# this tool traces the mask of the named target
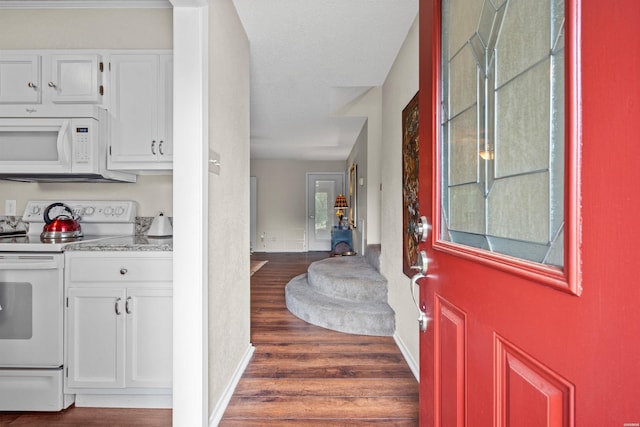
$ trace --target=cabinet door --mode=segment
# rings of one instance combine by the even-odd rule
[[[67,365],[67,386],[75,388],[124,388],[125,308],[126,292],[121,288],[69,288],[67,294],[67,349],[68,354]]]
[[[41,59],[39,55],[22,54],[10,55],[6,55],[0,54],[0,104],[19,104],[21,103],[34,104],[41,102],[41,90],[40,86],[41,74]]]
[[[164,54],[159,56],[159,77],[158,132],[159,143],[158,152],[158,162],[172,162],[173,156],[173,61],[173,54]]]
[[[102,100],[101,82],[102,84],[102,64],[100,55],[82,54],[84,55],[52,55],[51,60],[50,69],[51,73],[46,84],[46,90],[52,102],[57,103],[100,103]]]
[[[110,93],[111,97],[111,146],[110,167],[124,169],[137,167],[136,162],[154,162],[157,156],[159,141],[157,134],[158,118],[158,66],[159,62],[158,55],[123,55],[111,55]]]
[[[126,357],[127,387],[172,387],[172,289],[150,289],[128,288],[126,303],[127,323],[127,353]]]

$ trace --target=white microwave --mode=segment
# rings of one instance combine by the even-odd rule
[[[93,106],[75,106],[70,108],[41,109],[18,107],[0,108],[0,179],[21,181],[68,182],[73,181],[136,182],[136,174],[107,170],[107,160],[109,128],[107,110]]]

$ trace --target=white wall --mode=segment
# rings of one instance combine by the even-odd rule
[[[369,225],[367,221],[368,215],[367,197],[368,187],[368,123],[366,120],[356,140],[347,160],[347,170],[345,174],[346,182],[345,192],[349,197],[350,175],[350,171],[351,165],[356,164],[357,168],[356,170],[357,180],[362,177],[363,183],[362,187],[357,183],[356,194],[356,226],[352,231],[354,250],[363,257],[367,243],[366,229]]]
[[[252,351],[250,340],[250,297],[249,258],[250,254],[249,231],[250,226],[249,205],[249,104],[249,42],[231,0],[218,0],[209,4],[209,147],[220,154],[221,167],[219,175],[209,173],[208,273],[209,353],[209,411],[215,411],[227,399],[235,381]]]
[[[2,9],[0,13],[0,49],[123,49],[136,48],[161,49],[172,48],[172,9]],[[161,210],[172,216],[172,175],[148,175],[142,177],[134,184],[90,183],[49,184],[0,182],[0,215],[4,215],[4,199],[17,200],[18,213],[22,213],[27,200],[32,199],[132,199],[139,203],[138,216],[153,216]]]
[[[0,16],[0,49],[87,49],[91,48],[108,49],[125,49],[142,48],[155,49],[172,48],[172,8],[160,9],[33,9],[29,9],[2,9]]]
[[[100,199],[110,200],[121,199],[138,201],[138,216],[155,216],[161,211],[169,216],[173,216],[172,197],[173,175],[139,175],[136,183],[26,183],[6,181],[0,181],[0,215],[4,215],[4,200],[10,199],[17,200],[17,212],[19,216],[23,213],[27,201],[39,199],[46,200],[77,200]]]
[[[380,202],[381,169],[382,123],[382,87],[373,87],[341,110],[341,114],[348,116],[357,116],[366,117],[366,141],[358,139],[348,158],[349,165],[355,160],[358,165],[358,177],[364,178],[364,187],[358,187],[359,195],[358,215],[359,219],[364,219],[364,245],[381,243]],[[357,229],[354,238],[361,239],[360,233],[363,231]]]
[[[396,339],[409,356],[408,361],[415,373],[419,362],[419,332],[417,322],[417,312],[411,298],[408,277],[403,274],[402,256],[403,216],[402,193],[402,111],[418,90],[418,20],[416,19],[383,86],[382,93],[383,104],[382,125],[382,143],[381,158],[385,160],[381,168],[383,185],[381,219],[381,239],[382,249],[380,263],[381,273],[387,278],[389,285],[388,296],[389,302],[396,314]]]
[[[305,161],[253,159],[251,163],[251,176],[255,176],[257,180],[257,198],[256,251],[261,252],[268,251],[267,242],[260,238],[265,232],[269,236],[275,236],[276,241],[282,242],[279,251],[299,251],[299,247],[294,242],[286,243],[290,236],[294,235],[301,230],[306,230],[307,215],[306,210],[306,172],[333,172],[344,173],[346,165],[344,161]]]

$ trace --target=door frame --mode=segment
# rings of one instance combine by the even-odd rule
[[[345,172],[307,172],[305,176],[306,176],[305,201],[305,220],[306,228],[305,226],[306,234],[305,242],[307,251],[313,251],[310,247],[310,239],[312,231],[311,227],[310,218],[310,202],[309,204],[310,196],[309,192],[310,184],[309,180],[312,175],[342,176],[342,189],[338,190],[338,194],[344,194],[345,186]],[[329,242],[329,249],[330,251],[330,240]],[[313,249],[314,251],[319,249]]]

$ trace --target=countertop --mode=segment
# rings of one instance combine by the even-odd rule
[[[64,249],[66,251],[173,251],[173,241],[172,237],[160,238],[144,236],[145,235],[135,235],[133,236],[126,236],[107,238],[86,242],[79,242],[66,245]]]

